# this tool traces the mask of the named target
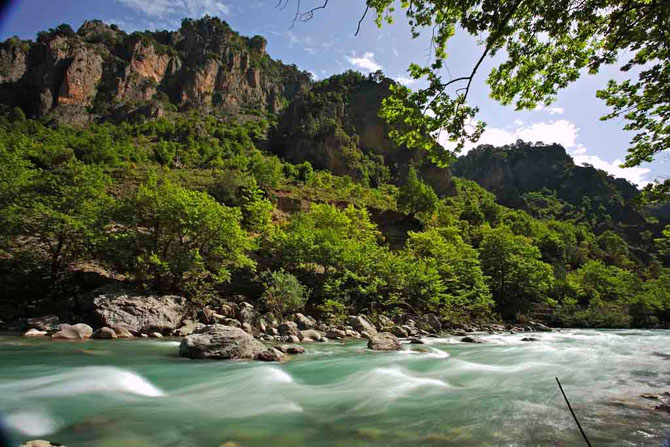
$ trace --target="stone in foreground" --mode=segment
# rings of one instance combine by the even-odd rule
[[[192,334],[182,339],[179,348],[179,356],[195,359],[218,359],[222,360],[233,359],[255,359],[261,352],[266,351],[265,346],[240,328],[216,324],[214,325],[209,325],[197,330]]]
[[[400,349],[400,344],[396,336],[390,333],[386,332],[380,332],[370,338],[368,342],[368,348],[374,350],[381,350],[385,351],[398,350]]]
[[[33,440],[22,443],[20,447],[66,447],[61,444],[48,441],[44,440]]]

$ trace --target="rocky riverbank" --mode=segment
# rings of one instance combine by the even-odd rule
[[[303,352],[298,343],[325,342],[365,338],[369,340],[368,347],[373,350],[400,350],[400,339],[421,345],[423,337],[436,337],[442,334],[462,337],[462,342],[483,343],[475,334],[479,332],[487,333],[520,332],[528,333],[552,330],[540,323],[531,322],[525,325],[456,325],[440,319],[435,313],[392,320],[385,316],[351,315],[342,322],[328,316],[322,321],[301,312],[280,318],[270,313],[264,313],[248,302],[226,302],[216,307],[207,306],[199,309],[191,307],[179,296],[136,295],[121,291],[100,290],[87,301],[80,321],[64,322],[58,315],[45,315],[12,322],[7,329],[23,332],[23,336],[67,340],[108,339],[173,336],[182,338],[179,349],[180,356],[196,359],[254,359],[264,361],[283,361],[287,355]],[[533,341],[534,337],[525,337],[524,341]]]

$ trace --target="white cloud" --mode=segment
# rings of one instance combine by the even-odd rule
[[[346,56],[349,63],[358,68],[369,71],[377,71],[382,69],[382,66],[375,61],[373,52],[366,52],[361,56],[357,56],[356,53],[352,53],[352,56]]]
[[[393,46],[392,51],[395,57],[398,57],[399,55],[399,54],[396,48],[394,47]]]
[[[598,169],[601,169],[617,177],[623,178],[639,186],[643,186],[651,182],[646,178],[651,169],[641,167],[621,168],[620,166],[622,162],[619,158],[611,162],[608,162],[596,155],[589,155],[585,153],[577,154],[577,150],[573,154],[573,159],[577,165],[589,164]]]
[[[513,122],[514,125],[517,126],[521,126],[523,125],[523,121],[519,119],[515,119]]]
[[[230,13],[230,8],[227,3],[220,0],[116,0],[120,3],[128,7],[144,14],[150,17],[158,18],[175,17],[173,16],[198,18],[205,15],[216,16],[226,15]]]
[[[496,146],[500,146],[513,143],[519,139],[530,142],[558,143],[567,148],[575,147],[578,130],[574,124],[566,120],[558,120],[559,121],[533,123],[529,125],[520,126],[515,129],[510,130],[498,128],[487,128],[480,139],[476,144],[490,144]]]
[[[557,143],[563,146],[572,157],[576,165],[588,164],[593,166],[617,177],[623,178],[639,186],[649,183],[647,179],[650,169],[638,167],[628,168],[620,168],[622,162],[619,158],[609,162],[594,154],[589,154],[587,149],[584,145],[577,143],[579,129],[572,122],[565,120],[557,120],[555,121],[534,123],[527,125],[520,125],[513,129],[487,128],[478,142],[474,145],[470,144],[465,147],[466,152],[476,146],[482,144],[490,144],[496,146],[501,146],[514,143],[518,139],[528,142],[543,142],[547,144]],[[441,141],[445,147],[454,147],[453,143]],[[443,139],[446,139],[446,135],[442,134]]]
[[[546,110],[548,111],[550,115],[561,114],[563,114],[565,110],[563,109],[565,108],[557,107],[551,107]]]
[[[415,79],[405,76],[399,76],[393,79],[395,80],[395,81],[405,86],[409,86],[415,83],[416,81]]]

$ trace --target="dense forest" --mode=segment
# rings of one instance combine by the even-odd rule
[[[258,92],[241,89],[248,100],[241,108],[226,99],[204,101],[202,90],[179,77],[151,84],[148,97],[111,104],[104,82],[86,107],[62,113],[63,100],[41,110],[24,106],[22,98],[6,100],[0,121],[0,284],[4,293],[2,314],[6,319],[48,312],[76,312],[78,297],[109,282],[146,293],[178,293],[197,306],[232,300],[250,300],[276,313],[303,311],[337,320],[355,312],[391,316],[436,313],[446,322],[524,321],[541,315],[553,325],[600,327],[666,327],[670,322],[670,225],[643,205],[636,187],[590,167],[577,167],[560,146],[520,142],[504,148],[481,147],[456,161],[452,171],[438,166],[419,150],[395,145],[377,113],[393,82],[378,73],[366,77],[352,71],[317,82],[303,80],[299,71],[258,55],[255,77],[282,75],[293,88],[261,86]],[[110,44],[86,36],[90,25],[77,35],[65,28],[41,35],[41,46],[62,38],[118,48],[135,41],[175,58],[189,49],[160,34],[123,35],[115,28]],[[198,32],[206,39],[232,32],[215,20],[186,21],[181,33]],[[231,51],[253,51],[261,41],[239,37]],[[177,78],[202,101],[174,93]],[[209,64],[218,54],[210,51],[195,64]],[[161,113],[136,113],[148,105]],[[3,43],[3,51],[23,43]],[[27,92],[32,86],[16,80]]]

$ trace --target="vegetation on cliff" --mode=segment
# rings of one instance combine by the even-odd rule
[[[303,310],[340,319],[352,312],[392,315],[438,314],[443,322],[526,318],[541,312],[555,324],[597,326],[667,326],[670,322],[670,233],[636,201],[640,193],[633,186],[592,168],[577,168],[561,147],[522,143],[504,148],[481,147],[454,164],[457,176],[433,163],[424,152],[399,145],[387,136],[389,127],[377,116],[394,83],[380,74],[365,76],[349,72],[286,94],[286,103],[274,110],[262,102],[235,110],[167,100],[162,116],[138,114],[129,109],[111,119],[92,104],[87,126],[56,124],[51,113],[27,120],[32,108],[5,107],[0,118],[0,281],[6,297],[3,312],[10,317],[49,311],[70,312],[78,306],[77,297],[108,281],[148,291],[180,293],[196,306],[242,296],[278,314]],[[217,21],[185,21],[176,42],[169,34],[149,33],[135,38],[164,44],[153,49],[162,55],[188,55],[190,38],[217,49],[229,48],[231,60],[264,44],[258,39],[242,39]],[[64,27],[40,38],[47,43],[57,38],[90,41],[92,31],[105,28],[95,22],[74,35]],[[196,90],[208,97],[218,92],[206,83]],[[183,58],[184,71],[206,62]],[[274,67],[263,58],[257,60],[263,70]],[[22,82],[12,78],[3,82],[3,88]],[[234,89],[230,97],[251,98]],[[151,105],[153,97],[133,104]]]

